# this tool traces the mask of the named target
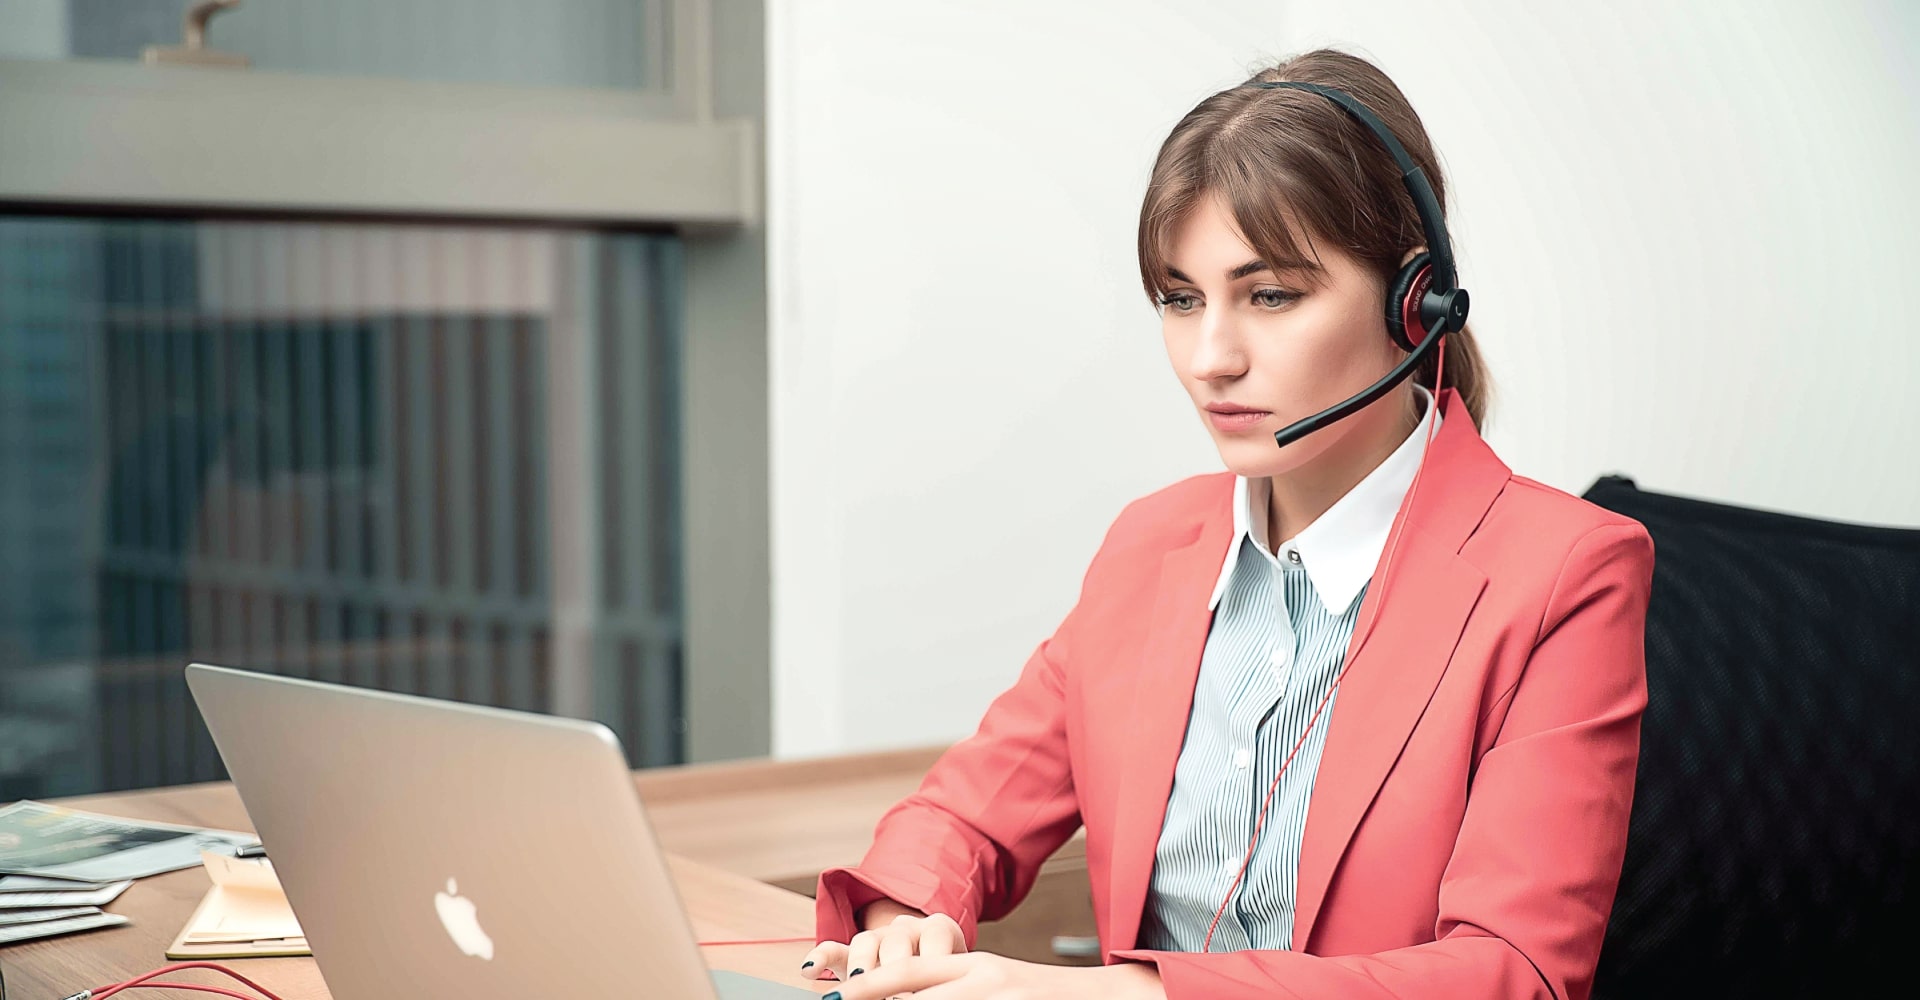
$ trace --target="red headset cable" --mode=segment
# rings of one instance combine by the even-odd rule
[[[1269,806],[1287,767],[1312,733],[1322,712],[1338,688],[1347,671],[1372,635],[1372,623],[1377,621],[1386,600],[1386,589],[1391,578],[1390,569],[1395,549],[1406,522],[1404,515],[1395,526],[1382,568],[1380,598],[1375,602],[1374,611],[1361,635],[1360,643],[1342,666],[1333,683],[1319,701],[1302,734],[1289,752],[1275,776],[1264,798],[1254,831],[1238,871],[1210,924],[1203,943],[1202,952],[1209,952],[1212,936],[1243,879],[1264,824]],[[1427,445],[1408,491],[1405,507],[1409,513],[1439,422],[1437,417],[1429,427]],[[1443,386],[1445,343],[1444,338],[1437,346],[1435,387]],[[1438,407],[1438,391],[1436,387],[1434,407]]]

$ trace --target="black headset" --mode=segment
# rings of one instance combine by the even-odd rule
[[[1389,335],[1409,355],[1381,379],[1358,394],[1326,410],[1292,424],[1275,433],[1276,445],[1281,447],[1352,414],[1374,402],[1407,377],[1447,334],[1464,328],[1469,308],[1468,292],[1460,288],[1442,209],[1423,170],[1414,163],[1391,131],[1371,110],[1347,93],[1334,87],[1295,81],[1256,81],[1245,85],[1266,89],[1296,89],[1316,93],[1336,103],[1379,138],[1394,158],[1418,212],[1428,249],[1404,265],[1390,286],[1385,303],[1385,318]]]

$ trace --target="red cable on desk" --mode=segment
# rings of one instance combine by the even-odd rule
[[[221,987],[182,983],[156,982],[159,977],[175,972],[191,969],[205,969],[223,974],[250,988],[269,1000],[282,1000],[278,996],[232,969],[210,962],[182,962],[161,967],[123,982],[82,991],[63,1000],[102,1000],[129,989],[179,989],[213,993],[243,1000],[255,1000],[244,994]]]
[[[164,966],[122,982],[99,987],[71,995],[62,1000],[104,1000],[124,991],[136,989],[175,989],[210,993],[240,1000],[256,1000],[246,994],[219,986],[158,981],[159,977],[175,972],[191,969],[205,969],[223,974],[254,990],[268,1000],[282,1000],[277,995],[235,971],[224,966],[207,962],[185,962]],[[708,941],[696,942],[703,947],[797,943],[814,943],[814,936],[801,937]]]
[[[172,989],[196,991],[218,994],[238,1000],[256,1000],[256,998],[247,994],[217,986],[185,983],[175,983],[156,981],[149,981],[137,985],[122,987],[127,990],[158,989]],[[92,994],[97,997],[102,994]]]

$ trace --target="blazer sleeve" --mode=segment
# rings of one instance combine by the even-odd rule
[[[1646,699],[1644,632],[1653,563],[1652,541],[1641,524],[1603,524],[1575,542],[1564,562],[1526,666],[1508,695],[1505,719],[1474,775],[1461,829],[1440,885],[1436,941],[1377,953],[1326,957],[1275,949],[1205,954],[1137,950],[1114,952],[1114,958],[1156,963],[1169,1000],[1196,998],[1474,998],[1586,1000],[1622,867]]]
[[[858,866],[829,868],[820,875],[816,895],[816,940],[847,942],[858,930],[854,915],[871,901],[885,897],[928,914],[944,913],[959,923],[969,949],[974,948],[978,922],[1006,916],[1030,891],[1042,863],[1081,825],[1068,748],[1065,672],[1103,558],[1127,514],[1121,512],[1083,578],[1079,599],[1054,633],[1033,651],[1014,684],[991,703],[975,733],[941,755],[914,793],[892,807],[879,819],[871,846]]]

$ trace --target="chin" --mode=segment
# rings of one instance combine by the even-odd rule
[[[1276,448],[1271,432],[1225,435],[1215,434],[1216,445],[1226,469],[1239,476],[1251,479],[1286,475],[1312,462],[1336,443],[1336,427],[1328,427],[1300,439],[1283,448]]]

